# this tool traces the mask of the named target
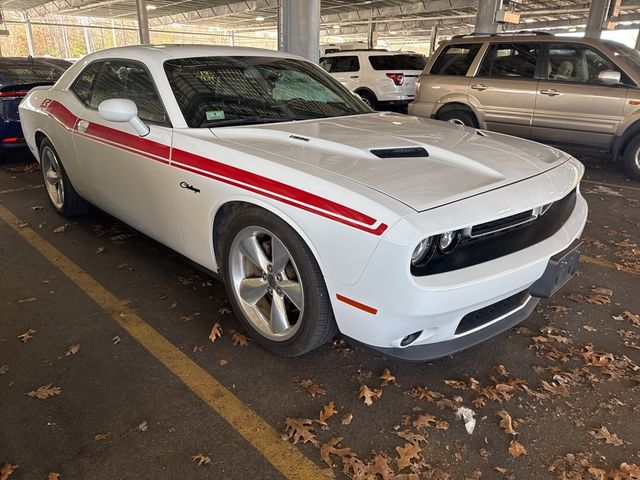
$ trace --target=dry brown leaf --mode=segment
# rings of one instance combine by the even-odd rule
[[[44,399],[61,394],[61,387],[55,386],[53,387],[51,383],[40,387],[27,393],[27,395],[36,398],[40,399]]]
[[[3,364],[5,365],[0,366],[0,375],[5,375],[10,369],[10,368],[7,364]]]
[[[109,437],[110,433],[107,433],[103,434],[96,434],[94,437],[94,441],[101,441],[105,440]]]
[[[366,479],[365,475],[367,474],[367,468],[362,461],[358,459],[356,455],[351,455],[353,456],[348,456],[342,459],[343,471],[346,474],[351,476],[355,479]]]
[[[137,430],[142,432],[146,432],[148,428],[148,424],[147,421],[143,421],[137,426]]]
[[[527,455],[527,452],[524,446],[515,440],[512,440],[508,449],[509,454],[513,457],[516,458],[521,457],[519,456]]]
[[[201,453],[191,457],[192,461],[198,463],[199,466],[206,465],[207,465],[211,463],[211,458],[208,456]]]
[[[62,474],[55,472],[50,472],[48,475],[47,480],[60,480],[60,475]]]
[[[117,344],[121,342],[123,340],[118,336],[114,336],[112,339],[112,343],[115,344]]]
[[[74,343],[68,347],[64,354],[66,356],[70,356],[75,354],[79,351],[80,347],[80,344],[76,343]]]
[[[195,353],[199,352],[203,352],[204,345],[194,345],[192,348],[192,352]]]
[[[549,305],[549,309],[550,307],[554,312],[555,313],[565,313],[570,311],[571,309],[568,307],[562,305],[556,304],[554,305]]]
[[[559,335],[548,335],[549,339],[555,340],[557,342],[563,344],[570,344],[571,342],[572,341],[567,338]]]
[[[389,369],[385,368],[379,378],[382,382],[381,383],[382,386],[386,386],[390,383],[392,383],[397,386],[396,377],[391,374]]]
[[[353,418],[353,414],[352,413],[348,413],[348,414],[343,415],[341,419],[341,424],[344,425],[349,425],[351,422]]]
[[[415,433],[409,430],[396,431],[396,435],[403,439],[415,444],[419,444],[421,442],[426,442],[427,438],[423,435]]]
[[[418,415],[412,423],[413,426],[418,429],[423,429],[429,427],[434,426],[437,420],[435,416],[426,414],[427,415]]]
[[[572,293],[567,295],[566,298],[579,303],[585,301],[585,297],[582,295],[576,292],[574,292]]]
[[[216,340],[216,339],[221,337],[223,332],[223,331],[220,324],[216,322],[213,326],[208,338],[213,344]]]
[[[449,426],[448,422],[446,421],[436,421],[435,426],[436,430],[448,430]]]
[[[596,332],[597,330],[598,329],[590,325],[583,325],[582,328],[590,332]]]
[[[517,432],[513,428],[512,418],[508,412],[503,410],[497,412],[497,414],[501,419],[499,425],[505,432],[505,433],[513,435],[517,435]]]
[[[65,232],[69,228],[70,224],[64,224],[58,227],[53,230],[53,233],[61,233]]]
[[[570,395],[570,393],[567,387],[563,385],[557,385],[554,381],[553,383],[549,383],[544,380],[540,380],[542,385],[545,390],[555,395],[566,397]]]
[[[8,480],[9,476],[17,469],[19,468],[19,465],[13,465],[9,463],[3,465],[0,469],[0,480]]]
[[[389,465],[389,459],[387,455],[383,452],[376,452],[371,462],[367,466],[367,472],[374,477],[371,478],[377,478],[376,475],[380,475],[383,480],[393,480],[394,476],[394,472]]]
[[[363,403],[367,406],[371,406],[375,399],[379,399],[382,395],[382,391],[379,389],[371,389],[366,385],[361,385],[358,398],[363,399]]]
[[[314,383],[311,379],[303,379],[298,383],[301,388],[309,395],[313,398],[319,396],[323,396],[327,393],[325,389],[319,385]]]
[[[222,366],[226,366],[228,363],[228,361],[224,359],[222,359],[219,361],[219,365]]]
[[[623,440],[618,437],[615,433],[608,431],[607,427],[601,425],[601,428],[597,430],[591,430],[590,432],[596,439],[605,440],[605,443],[610,445],[619,446],[623,445]]]
[[[326,420],[337,413],[333,400],[323,407],[319,415],[319,419],[315,421],[324,427],[328,427],[327,426]]]
[[[29,329],[24,333],[22,334],[17,337],[19,341],[23,343],[27,343],[33,336],[36,332],[34,329]]]
[[[96,251],[95,253],[97,254],[101,254],[105,251],[105,247],[99,247]]]
[[[416,459],[416,460],[420,458],[421,448],[417,444],[413,443],[405,443],[404,447],[396,447],[396,451],[398,452],[398,457],[396,460],[399,472],[400,471],[411,465],[412,460]]]
[[[507,377],[511,376],[509,372],[504,365],[500,364],[496,365],[495,364],[494,369],[501,375]]]
[[[608,288],[600,287],[596,287],[591,289],[591,293],[592,292],[599,295],[612,296],[613,294],[613,290]]]
[[[507,468],[496,466],[495,469],[497,471],[500,473],[505,474],[508,470]]]
[[[455,389],[467,389],[467,387],[466,383],[458,380],[444,380],[444,383],[449,386]]]
[[[247,335],[241,333],[236,331],[232,331],[232,337],[233,345],[236,346],[245,347],[249,346],[249,339]]]
[[[352,456],[353,454],[350,448],[336,448],[337,446],[343,439],[342,437],[332,437],[328,442],[321,445],[320,448],[320,457],[329,467],[333,467],[334,465],[331,459],[330,455],[336,455],[342,459],[343,458],[348,456]]]
[[[625,318],[630,321],[634,325],[637,327],[640,327],[640,315],[637,315],[632,313],[628,311],[624,311],[622,315]]]
[[[313,433],[312,420],[307,419],[285,418],[285,432],[282,439],[287,440],[292,439],[294,444],[297,444],[299,440],[303,443],[310,442],[317,447],[319,444],[315,434]]]

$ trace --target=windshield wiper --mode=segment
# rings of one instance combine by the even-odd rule
[[[209,121],[205,120],[198,127],[218,127],[222,126],[245,125],[282,122],[293,121],[298,120],[294,118],[279,118],[269,117],[251,116],[246,118],[213,121]]]

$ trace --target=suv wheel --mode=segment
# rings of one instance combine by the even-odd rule
[[[640,181],[640,136],[636,136],[635,138],[631,140],[625,149],[623,157],[623,161],[625,169],[629,176],[634,179]]]
[[[361,99],[362,101],[376,111],[377,107],[377,98],[372,93],[365,91],[359,91],[361,92],[357,92],[357,94]]]
[[[437,118],[439,120],[446,121],[454,124],[476,128],[478,128],[478,124],[474,114],[465,110],[457,109],[455,110],[449,110],[442,113],[438,113]]]

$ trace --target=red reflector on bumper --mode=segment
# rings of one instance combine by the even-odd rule
[[[7,137],[2,140],[2,143],[15,143],[23,139],[19,137]]]
[[[336,297],[338,300],[349,305],[359,309],[373,315],[376,315],[378,310],[374,308],[361,303],[339,294],[337,294]]]

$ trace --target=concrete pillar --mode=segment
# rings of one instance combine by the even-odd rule
[[[609,7],[612,0],[591,0],[590,8],[586,26],[585,37],[592,38],[600,38],[601,33],[608,15]]]
[[[495,22],[496,13],[502,6],[503,0],[479,0],[476,19],[475,30],[476,33],[498,33],[500,25]]]
[[[279,50],[305,57],[316,63],[319,61],[320,15],[320,0],[281,0],[278,12],[278,46]]]
[[[146,0],[136,0],[137,13],[139,34],[139,40],[140,44],[150,44],[149,28],[147,15],[146,4]]]
[[[23,20],[25,24],[25,29],[28,49],[29,55],[33,57],[35,54],[32,28],[29,17],[23,12],[21,14]]]

